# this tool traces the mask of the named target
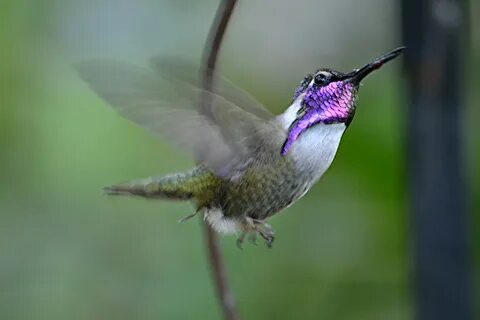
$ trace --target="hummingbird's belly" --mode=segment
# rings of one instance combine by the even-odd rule
[[[263,220],[287,207],[306,193],[311,186],[305,177],[301,177],[295,170],[282,169],[276,168],[271,172],[267,169],[262,170],[254,176],[247,177],[237,183],[233,183],[228,186],[223,205],[223,215],[233,217],[244,216],[256,219]]]

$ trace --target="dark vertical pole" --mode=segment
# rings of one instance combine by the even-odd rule
[[[407,121],[408,147],[408,162],[413,260],[416,319],[423,320],[461,319],[465,320],[472,319],[471,272],[471,253],[469,245],[469,220],[464,165],[462,118],[464,103],[464,64],[466,60],[466,1],[458,0],[402,0],[402,24],[404,43],[407,47],[405,65],[408,94],[408,116]]]

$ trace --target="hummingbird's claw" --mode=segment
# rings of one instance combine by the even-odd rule
[[[253,220],[253,221],[255,225],[255,229],[266,242],[266,246],[271,249],[275,238],[274,233],[271,226],[265,222],[261,220]]]
[[[236,241],[236,244],[239,249],[243,249],[244,240],[248,237],[248,241],[254,245],[257,245],[257,235],[260,235],[266,242],[266,246],[271,249],[274,239],[275,239],[273,230],[269,224],[262,220],[247,218],[245,221],[245,225],[243,231]]]
[[[243,248],[243,243],[245,238],[247,234],[246,232],[243,232],[238,238],[236,241],[236,245],[241,251]]]
[[[199,211],[200,210],[196,210],[195,212],[182,218],[177,222],[182,223],[196,216]]]
[[[251,234],[250,232],[248,239],[250,243],[256,246],[258,245],[257,240],[257,234],[256,232],[252,232]]]
[[[265,235],[264,237],[265,239],[267,248],[271,249],[275,238],[273,235]]]
[[[239,239],[236,240],[236,245],[238,249],[243,250],[243,240],[239,238]]]

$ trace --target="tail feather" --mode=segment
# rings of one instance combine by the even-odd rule
[[[135,180],[109,186],[102,188],[106,195],[118,195],[137,196],[149,198],[180,200],[188,200],[194,198],[202,198],[203,194],[208,193],[215,185],[218,179],[209,172],[197,167],[190,172],[174,174],[161,177],[157,177]]]
[[[138,184],[134,184],[126,183],[124,184],[111,185],[109,186],[103,187],[104,194],[111,196],[119,195],[142,196],[146,196],[146,193],[142,185]]]

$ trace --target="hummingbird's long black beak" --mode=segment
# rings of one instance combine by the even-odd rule
[[[346,78],[349,78],[352,83],[356,85],[360,85],[359,84],[363,78],[364,78],[373,71],[378,69],[387,62],[399,56],[403,52],[406,47],[402,46],[391,51],[375,59],[371,62],[359,69],[356,69],[346,75]]]

